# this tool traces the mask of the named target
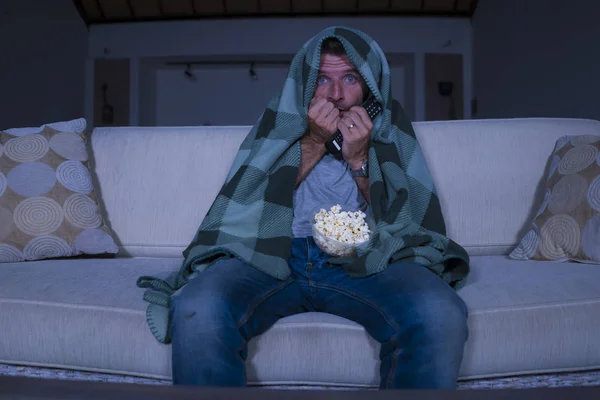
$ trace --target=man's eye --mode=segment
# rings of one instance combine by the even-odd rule
[[[318,77],[317,79],[317,83],[320,84],[325,83],[326,79],[327,78],[320,76],[322,77]]]
[[[352,83],[358,80],[357,79],[354,75],[349,75],[347,78],[348,81]]]

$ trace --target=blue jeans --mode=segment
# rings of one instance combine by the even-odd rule
[[[289,264],[292,271],[291,277],[284,281],[275,279],[237,259],[221,260],[189,282],[173,300],[171,307],[172,370],[174,385],[245,386],[245,363],[248,340],[268,330],[279,318],[303,312],[316,311],[335,314],[363,325],[368,333],[381,344],[380,388],[455,388],[468,334],[466,306],[454,290],[428,269],[415,264],[399,262],[391,264],[384,271],[366,278],[358,279],[350,277],[341,267],[327,264],[328,256],[319,249],[312,238],[296,238],[293,243]]]

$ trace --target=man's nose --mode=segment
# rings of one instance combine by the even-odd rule
[[[329,94],[329,101],[333,102],[337,102],[341,100],[343,97],[343,90],[342,86],[340,82],[334,81],[330,87]]]

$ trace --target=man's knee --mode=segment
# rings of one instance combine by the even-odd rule
[[[226,292],[217,286],[212,286],[208,285],[205,287],[192,280],[183,288],[181,292],[172,298],[171,307],[172,324],[204,326],[210,329],[214,329],[216,323],[222,325],[226,322],[236,323],[233,321],[227,321],[227,317],[232,317],[230,300]]]
[[[432,290],[422,293],[413,305],[415,313],[414,318],[419,321],[418,325],[425,335],[434,339],[446,338],[450,341],[455,341],[464,342],[468,337],[468,312],[465,304],[458,294],[452,289],[446,290]]]

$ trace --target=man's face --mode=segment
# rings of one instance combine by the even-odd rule
[[[362,77],[357,71],[347,56],[337,56],[324,53],[321,57],[320,68],[317,80],[317,83],[313,97],[323,97],[334,104],[340,111],[340,116],[343,116],[344,112],[354,106],[362,104],[367,87]]]

